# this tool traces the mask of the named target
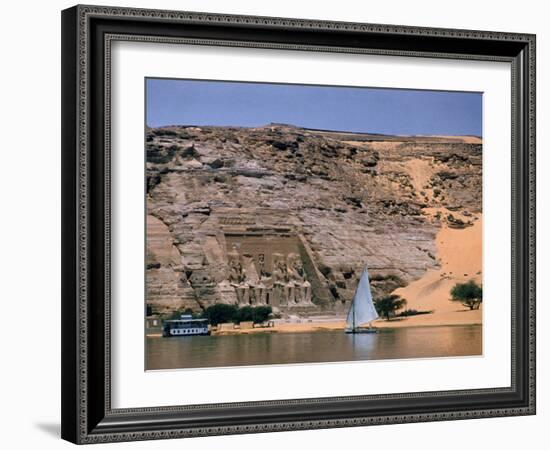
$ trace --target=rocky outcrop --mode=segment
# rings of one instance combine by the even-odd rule
[[[235,303],[235,293],[229,282],[229,252],[235,250],[259,272],[259,259],[265,258],[266,277],[273,271],[273,253],[299,254],[312,290],[313,306],[296,308],[295,312],[308,314],[323,310],[344,310],[352,296],[363,266],[368,263],[375,295],[381,295],[421,277],[426,270],[438,265],[434,238],[443,220],[457,227],[469,225],[447,214],[432,214],[435,209],[444,208],[468,218],[481,211],[481,142],[474,139],[435,137],[401,137],[308,130],[285,125],[271,125],[257,128],[205,127],[167,127],[147,130],[147,302],[159,313],[188,308],[198,310],[217,302]]]

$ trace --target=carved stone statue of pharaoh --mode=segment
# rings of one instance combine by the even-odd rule
[[[261,279],[270,277],[272,275],[266,270],[265,265],[265,255],[263,254],[259,254],[258,257],[258,269],[259,275]]]
[[[256,304],[264,305],[268,302],[266,300],[267,294],[266,290],[267,291],[266,287],[263,283],[262,280],[257,281],[253,287],[252,285],[251,292],[251,297],[253,294],[253,300],[250,301],[254,304]]]
[[[260,284],[264,289],[262,292],[262,301],[267,305],[276,306],[272,303],[274,302],[273,295],[273,291],[274,283],[272,274],[265,270],[265,267],[260,269]]]
[[[288,263],[288,268],[289,280],[293,285],[292,292],[294,303],[299,304],[311,304],[311,284],[307,281],[305,272],[301,258],[295,253],[289,254],[287,259]]]
[[[273,253],[273,270],[272,274],[273,288],[273,302],[274,306],[285,305],[287,304],[287,298],[285,294],[285,288],[287,280],[287,269],[285,260],[283,255],[279,253]]]
[[[246,282],[246,273],[241,263],[239,254],[234,246],[232,250],[228,255],[229,263],[229,273],[228,277],[231,284],[235,289],[238,303],[241,304],[250,304],[250,299],[249,286]]]
[[[238,259],[232,259],[229,263],[229,280],[232,284],[237,285],[241,284],[245,279],[244,271],[242,265]]]

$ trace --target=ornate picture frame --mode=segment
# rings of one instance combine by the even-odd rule
[[[62,12],[62,437],[76,444],[92,443],[371,425],[535,414],[535,36],[528,34],[428,28],[372,24],[104,7],[78,5]],[[117,409],[112,407],[111,308],[111,211],[110,192],[111,176],[111,45],[118,41],[129,41],[304,51],[505,62],[511,64],[511,146],[512,150],[511,195],[512,258],[511,317],[511,386],[473,389],[293,399]]]

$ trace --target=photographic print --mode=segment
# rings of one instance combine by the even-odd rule
[[[145,83],[146,249],[145,370],[469,356],[482,356],[482,92],[466,92],[177,79],[146,78]]]
[[[319,20],[79,5],[62,11],[62,130],[61,436],[68,441],[81,444],[528,415],[536,414],[536,201],[536,38],[534,34]]]

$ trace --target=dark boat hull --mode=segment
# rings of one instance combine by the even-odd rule
[[[360,328],[356,328],[358,329],[347,329],[346,328],[345,333],[350,334],[374,334],[378,333],[378,330],[376,329]]]

